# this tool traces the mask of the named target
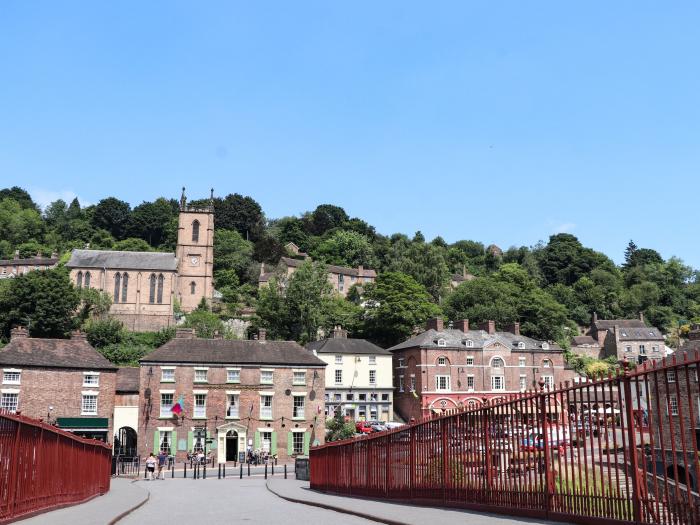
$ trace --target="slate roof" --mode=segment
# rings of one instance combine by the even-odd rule
[[[391,352],[404,349],[417,347],[424,348],[448,348],[473,349],[478,350],[497,342],[516,351],[520,342],[524,343],[524,348],[519,350],[540,351],[563,351],[558,345],[544,341],[539,341],[528,337],[507,332],[498,332],[491,334],[483,330],[470,330],[465,332],[455,329],[445,329],[441,331],[430,329],[408,340],[388,349]],[[444,347],[438,345],[438,339],[444,339],[446,343]],[[467,340],[473,341],[473,347],[466,347]],[[548,349],[541,348],[544,343],[549,345]]]
[[[620,340],[656,340],[663,341],[664,337],[658,329],[654,327],[634,328],[623,328],[618,329],[618,335]]]
[[[154,252],[141,252],[96,250],[74,249],[66,266],[70,268],[101,268],[132,270],[143,270],[176,271],[178,259],[172,253]]]
[[[579,336],[573,336],[572,341],[574,346],[581,346],[585,345],[592,346],[600,346],[597,340],[592,337],[588,335],[581,335]]]
[[[392,353],[364,339],[343,338],[330,338],[308,343],[306,346],[307,349],[320,353],[339,354],[358,354],[381,355],[390,355]]]
[[[135,393],[139,392],[140,378],[140,368],[136,367],[122,367],[117,370],[116,379],[116,392],[121,393]]]
[[[174,338],[139,361],[143,363],[190,363],[194,365],[199,363],[222,364],[238,364],[300,366],[327,366],[324,362],[294,341],[273,341],[209,339],[193,338]]]
[[[118,370],[115,366],[93,348],[85,339],[53,339],[31,338],[27,337],[11,340],[4,348],[0,349],[0,365],[9,365],[21,367],[41,367],[72,368],[90,370]]]
[[[328,272],[333,273],[337,273],[345,275],[360,277],[376,277],[376,271],[372,269],[364,269],[360,275],[359,268],[352,268],[333,265],[327,265],[326,267]],[[297,268],[307,261],[286,257],[281,257],[280,261],[287,266]]]
[[[19,259],[6,259],[0,260],[0,266],[14,266],[18,265],[41,266],[52,266],[58,263],[59,258],[31,257],[33,258]]]

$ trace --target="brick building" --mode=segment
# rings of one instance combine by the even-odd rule
[[[117,368],[94,349],[80,332],[73,333],[70,339],[50,339],[30,338],[25,328],[14,328],[11,332],[11,340],[0,352],[0,365],[3,371],[0,402],[0,408],[11,411],[19,411],[26,416],[44,419],[81,436],[110,441],[113,429],[112,421]]]
[[[532,389],[541,377],[550,388],[574,377],[574,372],[566,367],[562,349],[555,344],[530,338],[520,334],[519,323],[514,323],[497,332],[494,320],[484,323],[476,329],[471,329],[467,320],[458,321],[446,329],[441,319],[432,319],[427,324],[426,331],[389,349],[393,356],[395,395],[394,410],[405,419],[419,418],[464,406],[475,407],[480,405],[484,397],[490,400],[497,400],[507,395]]]
[[[601,357],[608,357],[613,356],[621,361],[625,359],[638,364],[650,359],[656,360],[665,357],[665,343],[664,338],[660,331],[654,327],[647,326],[642,315],[637,319],[600,320],[594,312],[590,328],[586,334],[593,338],[601,346]]]
[[[596,359],[600,359],[605,357],[602,352],[603,348],[599,341],[589,335],[579,335],[571,338],[571,351],[575,354]]]
[[[138,437],[138,422],[140,369],[136,367],[123,367],[118,369],[116,376],[116,383],[114,405],[114,431],[113,442],[115,455],[135,456],[139,453],[137,449]]]
[[[219,462],[240,460],[248,449],[267,451],[283,460],[301,454],[308,454],[310,443],[323,443],[325,435],[323,404],[325,389],[325,363],[293,341],[267,341],[263,330],[258,340],[197,339],[191,330],[179,329],[176,337],[141,360],[140,373],[139,448],[142,455],[163,449],[183,460],[189,452],[201,450],[212,451]],[[183,411],[178,415],[173,406],[179,403]]]
[[[0,279],[5,278],[12,278],[36,270],[44,270],[56,267],[58,260],[57,254],[52,254],[51,257],[44,257],[39,252],[35,257],[25,258],[20,258],[19,251],[16,251],[13,259],[0,260]]]

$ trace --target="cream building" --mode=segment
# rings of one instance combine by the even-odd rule
[[[203,207],[188,207],[183,189],[179,215],[176,253],[114,251],[78,249],[73,251],[67,266],[70,270],[70,277],[76,287],[94,288],[108,293],[112,298],[111,315],[121,320],[128,329],[136,331],[157,330],[174,324],[173,314],[175,301],[179,303],[182,310],[188,312],[194,310],[203,298],[210,302],[213,297],[213,264],[214,218],[213,206]]]
[[[392,358],[391,353],[366,340],[347,338],[347,331],[336,326],[331,338],[309,343],[306,347],[313,351],[315,355],[327,364],[326,374],[325,413],[330,418],[339,407],[342,414],[355,420],[390,421],[394,419],[393,404]]]

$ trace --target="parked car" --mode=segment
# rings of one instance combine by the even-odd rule
[[[378,422],[373,422],[371,425],[372,430],[375,432],[382,432],[387,430],[387,428],[385,424]]]
[[[394,422],[386,422],[385,425],[389,430],[401,427],[405,425],[404,423]]]
[[[363,434],[369,434],[373,432],[370,422],[364,421],[357,421],[355,424],[356,430],[358,433]]]
[[[564,426],[552,425],[547,427],[547,433],[549,446],[561,450],[570,445],[570,436],[568,427]],[[544,449],[544,433],[541,428],[535,428],[530,431],[522,441],[523,449],[530,451],[540,450]]]

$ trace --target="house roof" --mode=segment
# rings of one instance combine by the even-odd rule
[[[592,337],[588,335],[581,335],[579,336],[574,336],[572,339],[573,346],[581,346],[585,345],[592,346],[600,346],[599,342]]]
[[[177,268],[177,259],[172,253],[150,252],[113,251],[74,249],[66,266],[70,268],[103,268],[133,270],[144,270],[175,271]]]
[[[267,365],[303,366],[326,366],[326,364],[300,345],[292,341],[273,341],[209,339],[193,338],[175,338],[153,351],[139,362],[144,363],[181,363],[244,364]]]
[[[430,329],[388,349],[392,352],[415,347],[426,348],[461,348],[482,349],[495,343],[499,343],[508,348],[515,350],[544,351],[563,351],[557,344],[540,341],[524,336],[508,332],[497,332],[490,334],[483,330],[469,330],[465,332],[455,329],[446,329],[439,331]],[[440,338],[445,340],[445,346],[437,345]],[[470,339],[473,343],[472,348],[466,345]],[[542,344],[547,344],[550,348],[542,348]],[[519,343],[523,343],[524,348],[519,348]]]
[[[84,339],[48,339],[24,337],[11,340],[4,348],[0,349],[0,365],[10,365],[22,367],[40,367],[109,370],[118,370],[115,366],[98,352]]]
[[[320,353],[339,354],[359,354],[382,355],[390,355],[392,353],[364,339],[358,339],[339,337],[325,339],[308,343],[306,346],[307,349]]]
[[[328,273],[335,273],[352,276],[361,277],[376,277],[376,271],[372,269],[363,269],[361,274],[358,268],[353,268],[334,265],[326,265]],[[280,261],[287,266],[297,268],[304,264],[307,261],[286,257],[281,257]]]
[[[657,328],[653,327],[647,326],[643,320],[639,319],[614,319],[612,320],[596,320],[593,324],[596,330],[607,330],[612,331],[616,326],[618,329],[618,335],[621,340],[664,340],[663,336]]]
[[[32,265],[45,266],[51,266],[57,264],[59,258],[33,257],[32,258],[0,260],[0,266]]]
[[[136,367],[122,367],[117,370],[116,379],[116,392],[124,393],[135,392],[139,392],[140,378],[140,368]]]

